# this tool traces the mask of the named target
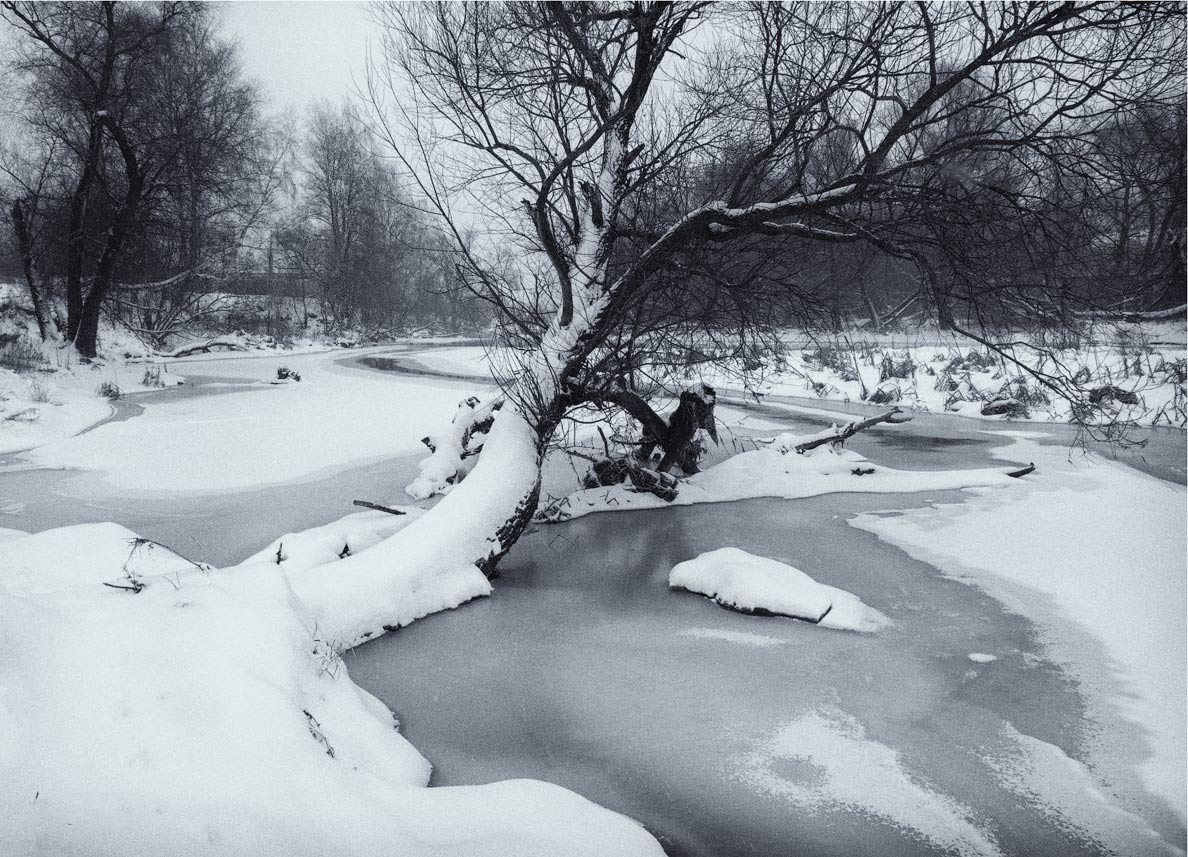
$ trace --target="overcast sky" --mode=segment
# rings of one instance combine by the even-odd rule
[[[374,29],[368,20],[364,2],[241,2],[219,3],[223,32],[240,43],[243,66],[247,75],[259,84],[275,109],[301,108],[318,99],[340,100],[352,91],[353,80],[364,81],[368,43]]]

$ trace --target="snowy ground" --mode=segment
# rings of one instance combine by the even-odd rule
[[[110,484],[125,490],[146,492],[238,490],[311,479],[345,466],[377,461],[421,450],[420,438],[439,429],[441,416],[473,389],[462,384],[387,377],[353,364],[355,351],[347,352],[259,356],[225,355],[169,361],[168,368],[191,379],[190,390],[160,400],[135,419],[107,423],[81,436],[45,443],[24,458],[40,467],[99,470]],[[301,380],[278,381],[277,370],[283,367],[299,372]]]
[[[479,787],[427,789],[431,766],[397,731],[389,710],[351,682],[332,641],[326,639],[289,582],[287,570],[265,560],[226,570],[198,567],[114,524],[50,530],[36,535],[3,534],[4,566],[0,582],[0,633],[6,654],[0,673],[0,840],[10,855],[121,854],[372,855],[378,847],[403,855],[651,855],[663,853],[641,826],[544,782],[508,781]],[[446,583],[403,593],[406,599],[453,607]],[[291,541],[293,553],[317,549],[317,538]]]
[[[405,854],[659,853],[643,829],[556,786],[516,780],[478,787],[424,789],[429,763],[393,728],[390,712],[353,683],[337,653],[376,607],[362,602],[339,628],[334,593],[351,592],[328,575],[371,575],[411,531],[403,518],[373,512],[336,522],[342,511],[326,511],[327,526],[305,533],[260,532],[242,557],[259,551],[246,565],[217,571],[195,566],[165,550],[129,544],[134,534],[113,525],[38,534],[0,533],[0,634],[8,656],[0,665],[0,840],[24,853],[375,853],[378,841]],[[681,497],[705,494],[700,504],[673,512],[707,521],[711,502],[757,496],[806,497],[865,487],[864,509],[886,503],[903,514],[863,516],[856,524],[986,592],[1042,630],[1043,649],[1074,678],[1092,740],[1085,755],[1017,717],[986,733],[961,733],[953,765],[993,765],[995,781],[1021,805],[1052,815],[1042,834],[1109,853],[1166,853],[1168,841],[1183,849],[1184,490],[1116,464],[1068,464],[1065,450],[1012,436],[1001,457],[1040,464],[1035,479],[1009,480],[987,461],[923,475],[888,465],[873,455],[789,452],[787,439],[733,458],[686,483]],[[713,775],[745,798],[730,811],[774,837],[778,817],[814,834],[853,823],[861,842],[884,853],[1018,853],[1008,842],[1020,819],[982,784],[957,785],[913,741],[938,742],[924,702],[951,713],[928,654],[902,678],[894,663],[931,629],[1004,620],[968,616],[979,603],[941,588],[913,567],[913,591],[890,545],[877,555],[896,575],[876,582],[878,562],[846,569],[820,559],[820,546],[801,559],[759,544],[778,535],[765,520],[736,521],[730,539],[703,525],[687,538],[704,552],[730,544],[803,568],[824,586],[853,594],[892,622],[863,635],[805,626],[813,641],[754,617],[715,620],[699,610],[704,599],[658,591],[687,621],[675,632],[631,611],[641,583],[630,559],[650,528],[623,527],[625,516],[599,515],[559,527],[591,528],[581,552],[623,577],[625,592],[605,604],[563,597],[569,608],[602,617],[597,638],[557,617],[574,639],[558,640],[540,613],[547,650],[601,652],[582,680],[616,672],[639,651],[700,713],[723,704],[740,730],[712,748],[690,734],[690,746],[721,763]],[[174,360],[189,385],[139,400],[128,417],[22,455],[14,466],[85,468],[119,492],[151,495],[164,512],[175,498],[206,491],[213,505],[228,493],[310,480],[327,471],[421,451],[419,437],[438,431],[473,384],[379,373],[350,364],[352,353]],[[384,699],[393,708],[415,707],[408,694],[442,694],[457,741],[514,726],[496,714],[510,705],[538,737],[553,719],[486,673],[491,655],[530,682],[567,688],[573,676],[538,673],[542,661],[499,631],[451,638],[431,649],[427,667]],[[592,720],[576,738],[586,760],[624,752],[665,762],[648,769],[651,787],[698,807],[684,761],[652,752],[667,727],[658,710],[620,725],[621,698],[594,682],[582,702]],[[500,600],[423,620],[490,590],[481,574],[457,567],[439,578],[411,577],[383,598],[402,603],[413,626],[390,638],[389,669],[416,652],[417,633],[489,615]],[[781,676],[780,659],[803,661],[790,706],[779,682],[726,689],[697,674],[693,646],[741,649],[752,668]],[[605,586],[597,570],[560,557],[566,543],[544,530],[523,548],[546,556],[530,589],[546,598],[567,593],[551,584],[573,571],[587,588]],[[991,634],[954,651],[965,670],[991,675],[1020,667]],[[410,356],[458,374],[469,374],[474,350],[433,349]],[[499,772],[471,783],[533,775],[595,794],[556,770]],[[739,431],[786,431],[782,418],[736,419]],[[828,664],[854,664],[854,680],[817,686]],[[982,486],[934,507],[912,493]],[[1162,798],[1180,821],[1153,820],[1143,787]],[[454,685],[443,676],[469,658],[479,672]],[[1118,715],[1142,728],[1135,737],[1112,730]],[[303,380],[274,383],[280,365],[299,370]],[[891,702],[890,716],[861,709]],[[738,659],[725,666],[755,681]],[[965,746],[979,734],[993,750]],[[513,563],[506,593],[518,592]],[[661,563],[663,579],[682,556]],[[576,729],[576,710],[559,718]]]
[[[152,387],[144,386],[146,367],[115,362],[81,366],[53,347],[45,349],[44,362],[37,370],[19,372],[0,366],[0,456],[68,439],[112,415],[116,407],[109,395],[118,392],[117,401],[134,401],[161,389],[166,389],[185,382],[183,376],[164,367],[154,376]]]

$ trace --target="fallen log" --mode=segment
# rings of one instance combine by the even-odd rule
[[[798,453],[803,453],[826,444],[841,443],[861,431],[881,423],[900,424],[910,421],[912,417],[899,409],[895,408],[876,416],[865,420],[852,422],[832,434],[820,436],[796,445],[793,449]]]
[[[205,343],[197,344],[180,348],[172,352],[159,354],[159,356],[169,358],[180,358],[199,353],[209,353],[218,348],[234,351],[243,351],[247,349],[239,343],[216,340]]]

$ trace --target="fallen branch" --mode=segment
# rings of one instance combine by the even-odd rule
[[[1188,310],[1188,305],[1183,304],[1163,310],[1147,311],[1105,310],[1078,312],[1074,314],[1078,317],[1098,321],[1113,321],[1134,322],[1164,320],[1182,320]]]
[[[130,585],[124,585],[105,582],[102,585],[115,589],[137,593],[141,592],[146,587],[143,583],[134,579]]]
[[[882,414],[861,421],[851,422],[833,434],[815,438],[796,445],[793,449],[798,453],[803,453],[826,444],[841,443],[859,432],[871,427],[882,423],[901,424],[911,420],[911,415],[907,414],[896,408]]]
[[[235,351],[244,351],[247,349],[238,343],[216,340],[205,343],[193,345],[181,348],[169,353],[163,353],[159,355],[160,357],[171,358],[179,358],[188,356],[198,353],[210,353],[213,349],[220,348]]]
[[[407,514],[406,512],[377,504],[368,501],[355,499],[353,505],[379,511],[394,515],[403,515]]]

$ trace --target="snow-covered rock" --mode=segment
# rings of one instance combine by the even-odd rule
[[[806,574],[793,566],[731,547],[727,547],[701,554],[696,558],[678,564],[670,571],[669,586],[705,595],[722,605],[743,612],[783,615],[843,630],[876,631],[890,623],[886,616],[866,605],[856,596],[844,590],[818,583]]]
[[[744,612],[766,612],[798,618],[817,623],[832,609],[832,601],[827,592],[808,575],[789,565],[750,554],[737,548],[728,547],[701,554],[697,558],[677,564],[670,572],[669,585],[675,589],[682,589],[708,596],[724,606]]]

